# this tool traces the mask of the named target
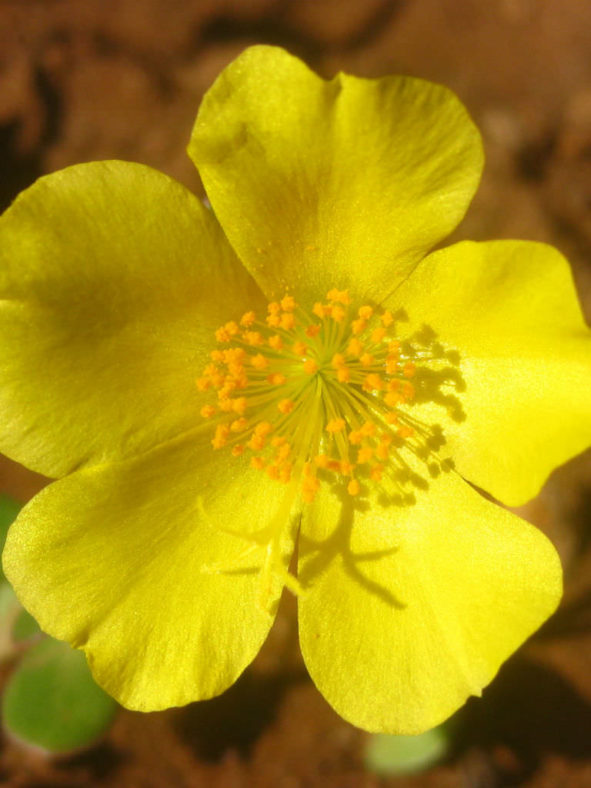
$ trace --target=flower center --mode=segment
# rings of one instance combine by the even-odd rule
[[[353,307],[348,292],[334,289],[308,313],[289,294],[277,302],[269,303],[265,317],[248,311],[238,322],[230,321],[214,332],[218,344],[197,383],[198,390],[216,395],[201,410],[201,416],[214,422],[212,448],[229,450],[235,458],[249,452],[251,465],[284,485],[298,478],[303,499],[312,502],[322,482],[341,488],[349,496],[365,495],[376,485],[393,503],[413,503],[415,490],[428,486],[427,479],[451,468],[451,461],[439,459],[438,451],[445,442],[441,427],[423,423],[414,412],[421,403],[437,402],[448,408],[455,419],[462,416],[458,398],[445,387],[462,390],[458,353],[444,349],[428,326],[404,339],[396,328],[406,317],[368,304]]]

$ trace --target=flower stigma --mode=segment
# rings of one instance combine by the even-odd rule
[[[399,335],[398,326],[407,316],[367,304],[353,307],[348,291],[333,289],[308,312],[297,304],[293,296],[287,293],[281,300],[269,303],[264,318],[247,311],[239,320],[227,322],[214,333],[217,345],[197,382],[198,390],[216,395],[200,409],[202,417],[212,421],[212,449],[229,451],[234,458],[249,454],[251,466],[286,486],[297,480],[302,500],[311,504],[323,482],[350,498],[364,497],[377,488],[384,502],[405,506],[415,503],[415,490],[428,488],[428,479],[452,468],[451,460],[438,454],[446,439],[440,426],[422,421],[412,409],[431,401],[446,407],[455,420],[464,418],[457,394],[464,386],[459,370],[459,353],[444,348],[428,325],[405,339]]]

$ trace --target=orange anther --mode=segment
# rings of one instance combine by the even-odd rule
[[[348,482],[347,489],[348,493],[352,496],[358,495],[360,491],[360,483],[355,479],[353,479]]]
[[[320,325],[315,324],[308,326],[305,330],[306,337],[307,336],[311,338],[316,337],[319,333],[321,329]]]
[[[403,399],[398,392],[389,391],[384,396],[384,402],[388,407],[393,408],[397,406]]]
[[[360,464],[368,463],[372,459],[374,452],[371,447],[364,446],[358,450],[357,459],[357,463]]]
[[[381,460],[387,460],[389,455],[388,446],[384,444],[380,444],[376,449],[375,453],[377,458]]]
[[[269,326],[273,328],[278,328],[281,324],[281,319],[279,315],[275,313],[266,316],[266,321]]]
[[[225,327],[221,327],[215,331],[215,337],[218,342],[229,342],[231,338],[229,333]]]
[[[283,347],[283,341],[279,335],[276,334],[269,337],[268,342],[269,346],[276,350],[281,350]]]
[[[247,401],[245,397],[240,397],[232,400],[232,409],[236,414],[242,415],[245,413],[247,406]]]
[[[277,459],[281,460],[285,460],[291,452],[291,446],[286,442],[280,446],[277,452]]]
[[[305,343],[301,341],[296,341],[292,347],[294,353],[301,356],[305,355],[307,351],[307,347]]]
[[[236,363],[242,363],[246,356],[246,351],[242,348],[236,347],[232,347],[220,352],[225,363],[229,364]]]
[[[414,376],[415,375],[416,367],[414,363],[412,362],[407,362],[404,367],[403,373],[406,378],[410,378]]]
[[[398,354],[393,353],[389,353],[386,357],[385,366],[386,372],[391,375],[396,374],[398,365]]]
[[[327,293],[327,298],[328,300],[336,303],[340,303],[347,306],[350,302],[350,298],[347,290],[341,291],[334,288]]]
[[[224,424],[218,424],[215,431],[214,437],[211,442],[214,449],[222,448],[226,444],[228,436],[230,431],[228,426]]]
[[[243,335],[244,340],[251,346],[258,346],[262,345],[264,341],[262,336],[259,332],[253,331],[246,331]]]
[[[266,440],[264,436],[254,433],[250,438],[247,444],[247,446],[253,450],[260,450],[264,448],[266,444]]]
[[[251,458],[251,466],[257,470],[261,470],[265,467],[265,463],[263,458],[259,456],[255,456]]]
[[[372,467],[370,472],[370,476],[373,481],[381,481],[384,469],[384,465],[376,465]]]
[[[320,318],[324,318],[327,314],[328,307],[317,301],[314,305],[312,310],[315,315]]]
[[[382,390],[384,386],[383,382],[378,374],[372,373],[373,374],[368,374],[365,378],[363,386],[364,390],[369,391],[378,390]]]
[[[364,331],[368,323],[362,318],[352,321],[351,325],[353,334],[358,335]]]
[[[361,356],[359,360],[363,366],[371,366],[374,362],[374,356],[371,354],[366,352],[361,355]]]
[[[294,297],[286,294],[280,303],[282,309],[286,312],[292,312],[296,307],[296,303]]]
[[[259,435],[264,437],[268,435],[273,431],[273,427],[271,423],[266,421],[262,421],[257,424],[254,429],[255,434]]]
[[[366,421],[361,428],[360,432],[361,432],[363,436],[367,437],[371,437],[375,435],[376,431],[376,426],[374,422],[370,421]]]
[[[352,338],[348,344],[347,349],[347,354],[352,356],[357,357],[361,356],[363,352],[363,346],[361,342],[356,338]]]
[[[368,305],[364,305],[359,308],[358,314],[361,319],[368,320],[372,317],[373,313],[373,308]]]
[[[232,448],[231,452],[232,456],[237,457],[242,455],[244,451],[244,446],[242,445],[236,445]]]
[[[371,333],[371,342],[378,343],[382,341],[386,333],[386,329],[382,327],[379,327],[374,329]]]
[[[350,370],[344,367],[340,367],[337,372],[337,378],[339,382],[344,383],[348,383],[350,380]]]
[[[214,406],[210,405],[205,405],[201,408],[200,412],[201,416],[205,418],[211,418],[216,413],[216,409]]]
[[[411,437],[414,433],[414,429],[407,425],[402,425],[398,428],[397,433],[401,438],[405,439]]]
[[[302,485],[302,496],[307,503],[311,503],[314,499],[317,492],[320,484],[317,478],[313,476],[309,476],[304,479]]]
[[[279,472],[279,481],[285,484],[291,480],[291,475],[292,465],[289,463],[285,463],[280,467]]]
[[[346,316],[346,310],[341,306],[332,306],[330,315],[335,322],[340,323],[343,321]]]
[[[248,423],[247,419],[243,417],[239,417],[241,418],[235,420],[231,423],[230,428],[232,432],[239,432],[245,429]]]
[[[250,311],[245,313],[242,317],[240,321],[240,325],[244,327],[249,328],[256,320],[256,316],[254,311]]]
[[[223,385],[218,391],[218,399],[224,399],[230,396],[230,395],[236,388],[236,383],[234,379],[230,376],[225,376],[223,380]]]
[[[415,392],[414,386],[408,381],[404,381],[404,386],[403,384],[402,391],[404,396],[406,400],[410,400],[414,398]]]
[[[239,363],[233,362],[228,365],[228,371],[232,380],[238,385],[238,382],[243,380],[244,367]]]
[[[269,315],[270,314],[276,314],[280,312],[281,310],[281,305],[277,302],[270,302],[267,307]]]
[[[279,386],[285,384],[287,378],[281,373],[275,373],[268,375],[267,380],[270,384]]]
[[[311,359],[307,359],[303,364],[304,371],[308,374],[312,375],[316,373],[319,367],[315,360]]]
[[[258,370],[263,370],[267,368],[269,364],[269,360],[264,356],[259,353],[250,358],[250,362],[253,367]]]
[[[384,327],[389,327],[392,323],[394,319],[390,311],[389,310],[385,310],[381,316],[380,319]]]
[[[295,406],[294,401],[286,398],[281,400],[278,404],[278,410],[284,414],[288,414],[292,412]]]
[[[335,433],[340,432],[346,427],[344,419],[339,418],[329,420],[325,428],[327,432],[331,433]]]
[[[282,329],[289,331],[294,328],[295,322],[295,318],[292,312],[284,312],[281,316],[281,320],[280,324]]]

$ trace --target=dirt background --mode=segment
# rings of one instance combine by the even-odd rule
[[[588,318],[591,314],[591,3],[579,0],[0,0],[0,208],[41,174],[78,162],[103,158],[121,158],[147,163],[176,177],[198,192],[202,187],[184,151],[200,98],[219,71],[249,43],[282,44],[327,77],[340,69],[369,77],[398,71],[445,83],[458,93],[476,119],[484,135],[487,163],[482,185],[469,214],[454,238],[514,237],[553,242],[571,259]],[[555,473],[538,498],[520,512],[548,533],[560,551],[565,565],[567,589],[562,609],[503,669],[480,701],[472,700],[458,716],[454,744],[446,761],[422,775],[384,780],[366,772],[362,759],[367,736],[338,718],[310,683],[298,653],[292,601],[286,598],[267,646],[241,680],[221,698],[169,712],[144,715],[122,711],[106,740],[90,752],[52,761],[3,739],[0,748],[0,784],[9,786],[226,787],[296,788],[300,786],[466,788],[591,786],[591,456],[589,452]],[[45,481],[4,460],[0,465],[0,489],[26,501]]]

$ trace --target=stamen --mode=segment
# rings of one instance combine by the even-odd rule
[[[267,305],[267,313],[259,319],[254,311],[247,311],[237,321],[229,320],[214,333],[218,343],[196,384],[203,397],[214,395],[214,401],[201,405],[200,416],[214,421],[211,443],[214,450],[228,448],[232,457],[246,456],[251,466],[281,484],[296,484],[303,503],[312,503],[323,483],[340,490],[352,497],[369,496],[376,487],[393,502],[408,505],[414,498],[413,489],[423,489],[431,478],[451,468],[449,462],[436,454],[445,441],[441,429],[421,422],[413,414],[414,402],[434,402],[446,407],[455,419],[462,412],[457,394],[463,383],[458,370],[459,354],[438,342],[433,330],[425,328],[409,337],[401,337],[398,328],[404,317],[371,304],[352,305],[348,290],[330,289],[325,302],[318,300],[307,313],[290,293]]]

